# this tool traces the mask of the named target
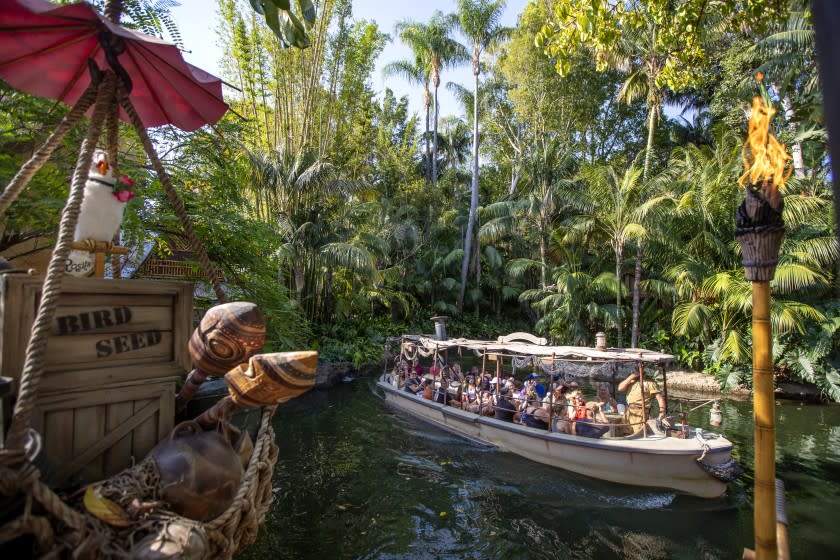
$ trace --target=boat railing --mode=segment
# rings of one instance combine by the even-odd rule
[[[605,437],[609,439],[634,439],[651,435],[685,438],[689,431],[688,424],[661,425],[656,419],[647,419],[641,422],[630,422],[624,414],[609,418],[606,422],[595,419],[586,422],[589,426],[607,428],[606,433],[598,437]],[[480,396],[477,397],[478,407],[465,407],[462,399],[463,391],[459,389],[456,394],[451,392],[447,403],[437,403],[443,406],[449,406],[480,417],[486,416],[491,417],[495,414],[496,405],[483,403]],[[559,421],[572,423],[576,421],[555,413],[554,409],[559,406],[566,407],[585,408],[585,406],[553,403],[549,407],[549,421],[545,430],[551,433],[568,433],[557,429]],[[385,382],[400,391],[404,391],[408,380],[407,376],[390,372],[383,376]],[[435,387],[430,394],[427,390],[425,397],[421,392],[407,392],[416,398],[436,401],[435,396],[439,391],[449,392],[447,388]],[[518,406],[514,412],[515,424],[525,426],[524,422],[520,419],[523,412]],[[512,401],[521,401],[521,398],[513,398]]]

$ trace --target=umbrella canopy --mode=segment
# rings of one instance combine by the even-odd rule
[[[114,70],[131,90],[130,98],[145,127],[172,124],[187,132],[217,122],[228,108],[223,99],[220,79],[185,62],[176,46],[156,38],[112,23],[85,3],[57,6],[45,0],[0,0],[0,76],[12,86],[25,92],[54,99],[73,105],[85,91],[91,80],[87,60],[93,60],[99,68]]]

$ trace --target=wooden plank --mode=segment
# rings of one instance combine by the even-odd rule
[[[73,336],[83,334],[92,334],[126,332],[134,332],[150,330],[169,331],[173,330],[173,310],[171,305],[159,306],[130,306],[122,301],[115,302],[113,298],[110,303],[96,306],[59,306],[51,323],[50,336]]]
[[[135,462],[140,462],[159,441],[159,414],[156,414],[135,429],[133,433],[133,445],[131,454]],[[140,400],[134,402],[134,410],[135,414],[139,412],[144,407],[151,403],[154,405],[159,403],[159,397],[154,399]]]
[[[174,387],[171,382],[138,383],[134,382],[113,386],[103,386],[94,391],[89,390],[69,391],[41,394],[37,401],[36,406],[43,410],[52,410],[64,408],[77,408],[142,399],[158,398],[164,387]]]
[[[184,290],[177,296],[173,302],[173,326],[174,360],[186,371],[192,370],[192,362],[188,350],[188,343],[193,330],[192,316],[193,310],[192,286],[190,285],[189,290]]]
[[[105,454],[105,471],[108,476],[131,466],[132,433],[128,432],[125,436],[112,444]],[[129,401],[107,405],[106,422],[106,432],[111,433],[133,416],[133,403]]]
[[[159,441],[168,436],[174,426],[175,412],[175,383],[170,383],[163,386],[159,398],[159,409],[158,436],[157,440]]]
[[[90,367],[113,365],[118,362],[128,364],[150,359],[160,362],[173,361],[174,351],[171,331],[147,331],[145,332],[124,332],[104,334],[54,337],[48,339],[45,357],[45,367],[50,371],[55,371],[60,367],[77,364],[84,364]]]
[[[80,365],[78,370],[72,370],[67,366],[52,372],[47,371],[42,380],[40,390],[42,394],[48,394],[64,391],[82,389],[88,387],[94,388],[124,384],[136,385],[139,381],[172,381],[185,378],[187,372],[172,361],[160,363],[155,357],[145,360],[139,360],[135,363],[130,365],[117,364],[116,366],[107,368],[87,368],[84,364]]]
[[[73,432],[73,449],[72,456],[68,463],[80,455],[88,448],[104,437],[105,433],[105,405],[98,405],[79,408],[74,411]],[[80,478],[84,480],[92,480],[105,477],[104,459],[101,455],[80,465],[76,471],[80,474]]]
[[[64,479],[74,474],[86,465],[94,461],[102,462],[103,477],[109,474],[104,467],[105,452],[141,424],[148,421],[159,412],[159,401],[149,400],[146,405],[132,414],[122,423],[110,430],[106,430],[103,425],[103,436],[82,450],[75,451],[72,461],[61,466],[57,475],[59,479]],[[98,409],[102,407],[94,407]]]
[[[92,308],[113,306],[116,302],[120,305],[138,306],[147,306],[158,307],[167,306],[171,307],[175,294],[134,294],[130,292],[122,294],[103,294],[81,293],[70,293],[62,292],[58,300],[59,306],[65,306],[70,307],[75,306]]]
[[[46,455],[49,461],[56,464],[72,459],[74,428],[74,411],[70,409],[61,409],[47,412],[43,414],[35,414],[35,416],[44,419],[37,423],[33,421],[33,427],[42,433]],[[43,421],[43,428],[39,425]]]

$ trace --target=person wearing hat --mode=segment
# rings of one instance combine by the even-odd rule
[[[618,390],[626,393],[627,407],[624,418],[634,434],[641,430],[646,417],[650,418],[653,397],[656,397],[660,419],[665,418],[666,404],[665,398],[655,381],[645,376],[644,381],[644,400],[642,388],[639,382],[644,366],[640,364],[638,370],[633,372],[619,384]]]

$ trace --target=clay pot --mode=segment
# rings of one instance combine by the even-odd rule
[[[232,302],[215,306],[208,310],[193,333],[189,342],[189,351],[195,368],[202,371],[206,375],[222,376],[234,367],[245,362],[264,345],[266,332],[264,316],[254,303],[247,302]]]
[[[243,474],[240,458],[228,439],[217,431],[203,431],[195,421],[187,421],[179,424],[173,429],[169,437],[152,450],[151,455],[156,462],[160,476],[160,495],[170,506],[173,511],[185,517],[200,521],[207,521],[220,515],[231,503],[240,485]]]

